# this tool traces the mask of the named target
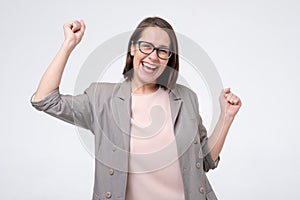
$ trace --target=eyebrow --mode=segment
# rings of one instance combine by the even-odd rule
[[[165,48],[170,49],[170,47],[166,45],[159,45],[157,46],[150,42],[148,42],[154,45],[155,47],[160,48]]]
[[[160,45],[157,47],[161,48],[161,47],[170,49],[171,48],[165,45]]]
[[[158,48],[165,48],[170,49],[170,47],[166,45],[162,45],[164,44],[160,45],[157,46],[151,42],[145,40],[141,40],[139,41],[143,41],[151,44]]]

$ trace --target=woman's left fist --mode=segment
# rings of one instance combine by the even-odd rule
[[[225,88],[227,89],[223,89],[222,91],[219,99],[221,108],[221,113],[225,115],[226,116],[233,117],[236,115],[240,108],[242,104],[242,103],[239,97],[230,91],[230,88]]]

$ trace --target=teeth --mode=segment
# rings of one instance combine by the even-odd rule
[[[144,66],[153,70],[157,69],[157,66],[155,66],[148,64],[143,63]]]

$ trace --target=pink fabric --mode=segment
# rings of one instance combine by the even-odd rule
[[[133,94],[132,97],[132,105],[131,134],[130,149],[129,170],[126,197],[126,200],[163,200],[167,199],[178,200],[184,200],[184,196],[183,183],[180,170],[174,133],[170,108],[168,91],[160,88],[155,93],[139,95]]]

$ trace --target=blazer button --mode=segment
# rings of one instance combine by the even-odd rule
[[[194,144],[197,144],[198,142],[199,141],[195,138],[193,141]]]
[[[201,164],[202,163],[198,162],[197,161],[196,166],[199,170],[201,168]]]
[[[109,199],[112,197],[112,196],[111,192],[106,192],[106,198]]]
[[[117,148],[116,147],[114,144],[112,147],[112,151],[115,152]]]
[[[205,192],[205,188],[204,187],[200,187],[199,190],[200,193],[204,193]]]
[[[114,170],[113,169],[109,169],[109,174],[112,175],[114,174]]]

